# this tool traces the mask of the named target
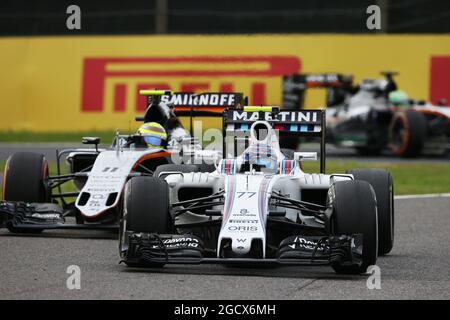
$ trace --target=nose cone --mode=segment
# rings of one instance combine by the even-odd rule
[[[236,238],[232,239],[232,252],[238,255],[243,255],[248,254],[251,248],[251,241],[250,239],[240,238]]]

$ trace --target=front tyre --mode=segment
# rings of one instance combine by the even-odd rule
[[[20,201],[30,203],[47,203],[51,202],[51,188],[49,184],[49,167],[44,155],[30,152],[17,152],[10,156],[7,161],[5,166],[3,178],[3,200],[8,201]],[[7,227],[11,232],[18,233],[40,233],[44,229],[26,229]]]
[[[119,248],[122,259],[125,259],[128,248],[128,233],[131,232],[155,233],[162,234],[172,233],[173,229],[173,225],[172,218],[169,211],[169,191],[167,183],[163,180],[153,177],[143,176],[141,177],[135,177],[131,179],[126,183],[124,193],[124,214],[120,226],[120,231]],[[142,264],[125,263],[130,266],[163,267],[159,264],[152,264],[150,263]]]
[[[372,187],[368,182],[355,180],[351,181],[343,181],[333,184],[329,192],[328,201],[328,205],[332,210],[331,222],[332,234],[341,235],[363,234],[362,262],[361,265],[347,265],[337,262],[332,264],[333,269],[338,273],[347,274],[356,274],[365,273],[368,267],[376,263],[378,247],[377,211],[375,193]]]
[[[355,180],[361,180],[370,183],[374,190],[376,195],[378,219],[378,255],[383,255],[387,254],[392,250],[394,243],[394,188],[392,176],[388,171],[380,169],[355,169],[353,170],[348,170],[346,173],[353,175]]]
[[[3,192],[3,200],[10,201],[17,201],[43,203],[49,202],[51,201],[51,197],[48,179],[49,174],[48,165],[44,155],[30,152],[17,152],[10,156],[7,161],[4,171]]]

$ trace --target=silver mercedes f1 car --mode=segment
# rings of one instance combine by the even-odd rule
[[[352,170],[346,173],[325,174],[325,114],[323,110],[282,111],[275,107],[244,107],[240,108],[228,108],[223,112],[224,158],[220,159],[212,152],[196,151],[198,158],[213,160],[216,168],[214,172],[190,172],[184,165],[159,170],[158,175],[132,178],[126,183],[124,193],[124,212],[120,228],[119,250],[122,261],[132,267],[161,267],[167,264],[189,264],[212,263],[246,265],[268,264],[273,265],[330,265],[338,273],[365,273],[369,265],[375,265],[378,255],[387,254],[393,248],[394,231],[393,181],[390,174],[383,170]],[[278,131],[307,136],[320,137],[320,152],[296,152],[289,158],[279,146]],[[320,155],[320,173],[307,173],[302,170],[302,162],[318,160]]]
[[[297,110],[303,108],[306,91],[311,88],[326,88],[327,122],[327,141],[339,147],[348,147],[356,149],[361,155],[378,155],[386,150],[392,155],[406,157],[416,157],[423,154],[434,155],[445,155],[450,149],[450,108],[444,98],[436,105],[423,101],[408,98],[400,104],[393,103],[389,97],[398,90],[398,86],[394,78],[397,72],[382,72],[384,79],[365,79],[358,84],[353,84],[353,76],[333,73],[319,74],[297,74],[283,78],[284,109]],[[298,140],[290,138],[291,146],[296,148]]]

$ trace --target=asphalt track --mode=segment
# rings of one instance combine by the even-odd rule
[[[366,285],[368,275],[350,276],[337,275],[328,267],[239,268],[216,265],[172,265],[159,270],[130,269],[119,264],[116,235],[111,233],[87,231],[47,231],[37,236],[24,236],[14,235],[5,230],[0,230],[0,299],[244,299],[450,299],[450,197],[436,198],[406,199],[396,200],[395,246],[391,254],[379,258],[377,263],[381,271],[381,289],[368,289]],[[81,271],[81,289],[68,290],[66,286],[67,268],[71,265],[78,265]]]

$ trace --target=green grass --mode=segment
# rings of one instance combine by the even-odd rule
[[[337,160],[327,161],[326,168],[326,173],[344,173],[346,170],[358,168],[379,168],[388,170],[392,174],[394,181],[395,195],[412,194],[443,193],[450,193],[450,163],[410,162],[412,163],[398,162],[360,162]],[[305,172],[318,172],[318,164],[306,161],[303,165]]]
[[[31,143],[36,142],[81,142],[81,138],[84,136],[96,136],[101,138],[101,144],[110,144],[114,136],[114,130],[106,130],[104,131],[90,131],[68,132],[43,132],[21,131],[0,131],[0,142],[27,142]]]
[[[413,162],[409,163],[401,162],[395,162],[391,163],[383,162],[359,162],[335,160],[327,161],[327,173],[345,173],[346,170],[356,168],[382,168],[390,171],[394,179],[395,195],[412,194],[441,193],[450,193],[450,163],[427,163]],[[308,162],[304,162],[303,167],[306,172],[318,172],[318,163]],[[69,192],[74,191],[74,185],[70,182],[63,185],[62,192]],[[56,174],[56,165],[50,162],[50,174]],[[0,169],[3,173],[4,161],[0,161]],[[67,168],[63,168],[63,172],[67,172]],[[0,195],[2,186],[0,184]]]

